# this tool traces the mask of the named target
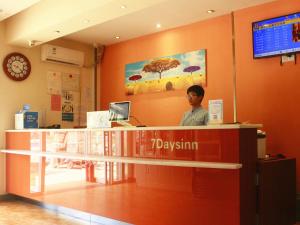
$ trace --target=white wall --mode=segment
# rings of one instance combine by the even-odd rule
[[[21,48],[7,45],[4,38],[5,28],[2,22],[0,24],[0,57],[1,65],[4,58],[8,53],[15,52],[19,52],[27,56],[31,63],[31,75],[25,80],[20,82],[12,81],[4,74],[3,69],[0,69],[0,149],[5,149],[5,139],[4,132],[5,130],[14,128],[14,116],[15,112],[22,108],[23,103],[29,103],[32,107],[32,111],[46,111],[46,125],[57,124],[61,124],[61,113],[50,111],[50,95],[47,94],[47,81],[46,77],[47,71],[53,71],[73,73],[80,73],[81,79],[81,99],[82,109],[85,111],[94,111],[94,88],[93,65],[93,47],[83,44],[67,40],[56,40],[49,43],[51,44],[74,49],[84,51],[85,55],[85,67],[81,68],[65,65],[51,63],[41,62],[40,57],[40,45],[32,48]],[[5,155],[0,154],[0,195],[5,193]],[[86,112],[82,112],[82,120],[81,124],[77,122],[71,123],[64,123],[62,127],[72,127],[75,125],[84,125],[85,120],[84,116]]]

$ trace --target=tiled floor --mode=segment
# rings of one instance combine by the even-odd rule
[[[22,201],[12,200],[0,200],[0,225],[87,225],[91,223],[85,221],[77,220],[71,217],[56,214],[53,212],[31,204]],[[294,225],[300,225],[300,221],[298,223]]]
[[[53,212],[31,204],[19,201],[13,200],[0,200],[0,225],[86,225],[91,223],[83,221],[74,219],[74,218],[62,215],[58,215]]]

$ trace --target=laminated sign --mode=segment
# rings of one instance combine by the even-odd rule
[[[219,100],[210,100],[208,101],[209,107],[208,105],[209,117],[209,124],[222,124],[223,122],[223,100],[221,99],[217,99]]]

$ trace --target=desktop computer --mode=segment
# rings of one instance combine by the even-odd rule
[[[120,125],[127,127],[131,127],[133,126],[129,123],[130,113],[130,101],[123,101],[121,102],[111,102],[109,105],[109,121],[111,122],[115,122]]]

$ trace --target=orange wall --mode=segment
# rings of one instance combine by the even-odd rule
[[[232,81],[231,77],[232,70],[231,41],[230,16],[223,16],[207,21],[205,21],[155,34],[146,36],[110,46],[106,48],[102,62],[101,83],[101,109],[107,109],[109,101],[118,101],[126,99],[132,101],[132,115],[136,117],[143,123],[149,126],[166,125],[177,125],[179,122],[184,111],[188,110],[189,106],[185,96],[185,90],[181,91],[156,93],[143,94],[132,96],[125,96],[124,80],[125,68],[125,64],[141,61],[155,57],[164,56],[191,51],[199,49],[207,49],[207,84],[208,82],[207,94],[204,101],[204,105],[207,106],[207,99],[222,98],[226,101],[225,110],[225,120],[232,121]]]
[[[237,93],[238,117],[240,121],[250,121],[256,123],[262,123],[267,133],[267,152],[274,154],[279,153],[297,158],[297,180],[298,192],[300,192],[300,142],[299,135],[300,119],[299,115],[300,111],[300,107],[298,103],[300,96],[300,63],[299,65],[300,56],[298,53],[297,57],[297,64],[291,63],[287,63],[281,66],[280,63],[280,57],[275,57],[257,60],[252,60],[252,51],[251,22],[267,18],[274,17],[300,11],[300,0],[280,0],[273,3],[238,11],[236,14],[237,62]]]
[[[224,122],[233,122],[232,48],[231,41],[231,15],[226,15],[219,17],[158,33],[138,38],[106,47],[101,67],[100,93],[101,109],[107,109],[109,101],[132,100],[132,115],[136,117],[144,124],[149,126],[168,125],[177,125],[184,111],[188,110],[189,106],[185,97],[185,90],[181,91],[142,94],[133,96],[126,96],[124,85],[125,64],[141,61],[157,57],[201,49],[207,49],[207,81],[206,94],[203,104],[206,108],[208,99],[222,98],[224,102]],[[254,123],[262,123],[267,133],[267,152],[272,153],[281,153],[298,158],[300,163],[300,141],[297,130],[300,125],[298,99],[300,95],[300,65],[291,63],[280,66],[280,57],[276,57],[257,60],[253,60],[252,51],[251,22],[300,11],[300,0],[281,0],[273,2],[241,10],[235,12],[236,56],[237,86],[237,105],[238,121],[242,122],[247,121]],[[298,162],[298,189],[300,193],[300,166]]]

